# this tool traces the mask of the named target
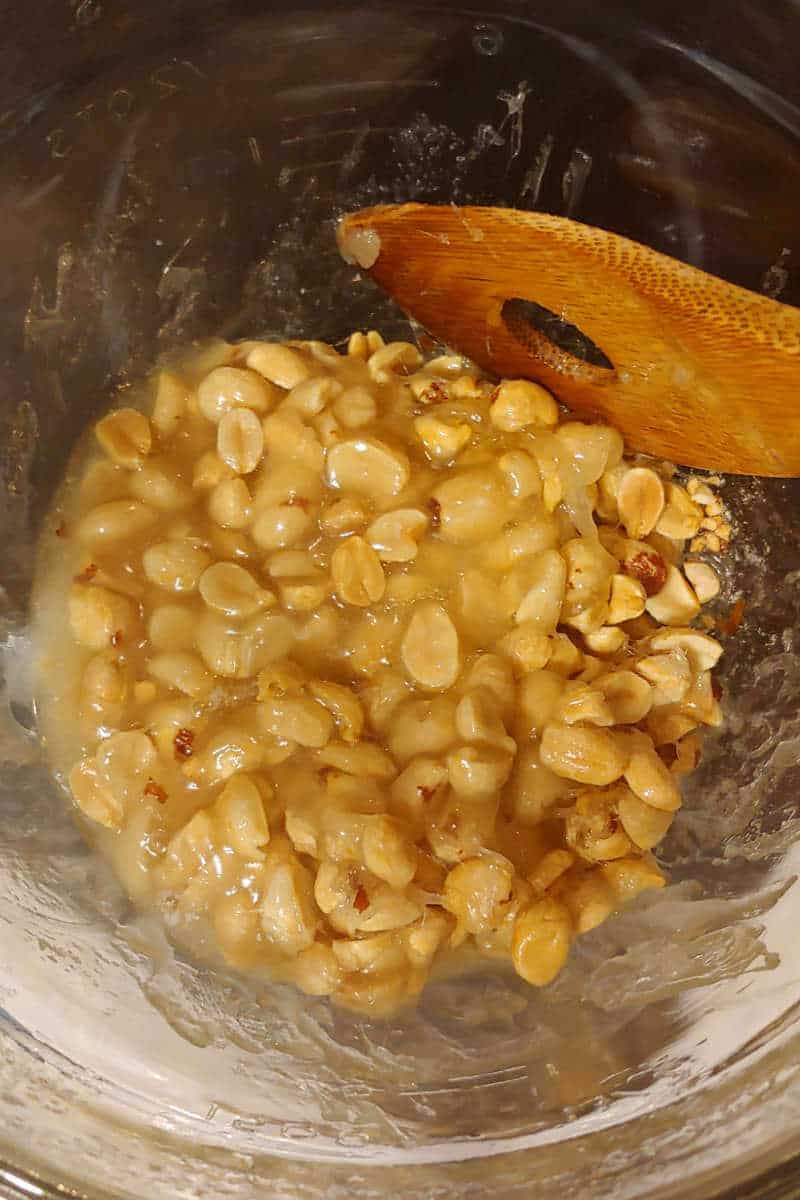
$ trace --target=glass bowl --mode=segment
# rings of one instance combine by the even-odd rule
[[[184,962],[130,906],[84,843],[47,773],[37,735],[27,614],[36,536],[74,441],[115,390],[136,379],[161,352],[205,335],[309,335],[336,342],[355,327],[409,334],[404,317],[339,259],[332,232],[337,215],[354,206],[393,199],[508,204],[565,214],[620,231],[752,288],[797,303],[800,95],[796,58],[800,13],[794,3],[719,2],[536,0],[486,5],[297,3],[34,0],[6,15],[6,66],[0,86],[0,239],[3,588],[0,847],[0,1195],[108,1198],[446,1198],[578,1195],[595,1198],[794,1195],[792,1156],[800,1147],[800,965],[795,912],[800,902],[800,769],[797,484],[724,481],[738,533],[723,566],[723,613],[744,599],[744,624],[727,639],[722,678],[729,720],[712,742],[661,857],[673,883],[582,940],[561,978],[540,993],[499,971],[431,985],[416,1012],[372,1024],[280,987],[262,988]]]

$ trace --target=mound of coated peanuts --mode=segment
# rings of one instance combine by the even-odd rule
[[[723,511],[706,483],[682,487],[668,465],[626,459],[616,430],[563,417],[551,395],[531,381],[492,382],[454,355],[424,361],[414,345],[356,332],[342,353],[320,342],[213,344],[155,377],[143,407],[116,407],[95,426],[93,447],[61,497],[53,523],[72,578],[63,636],[75,645],[70,678],[74,757],[64,768],[72,795],[139,904],[157,911],[173,932],[243,971],[261,972],[373,1016],[390,1013],[418,996],[436,963],[465,949],[508,962],[531,985],[547,985],[565,964],[572,941],[664,877],[652,854],[681,804],[680,782],[699,760],[701,731],[722,721],[711,677],[722,647],[691,623],[720,588],[709,562],[683,557],[687,542],[704,549],[708,506]]]

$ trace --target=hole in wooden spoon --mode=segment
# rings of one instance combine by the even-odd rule
[[[538,303],[518,298],[506,300],[501,309],[502,319],[509,331],[528,349],[539,355],[542,336],[564,353],[591,366],[614,371],[614,365],[604,352],[585,334],[577,327]]]

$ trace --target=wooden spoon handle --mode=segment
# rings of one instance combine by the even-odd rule
[[[411,204],[370,209],[345,217],[339,227],[340,246],[426,328],[487,370],[499,375],[522,375],[539,380],[575,411],[611,422],[622,431],[630,448],[692,466],[735,473],[780,476],[800,475],[800,311],[738,287],[619,236],[562,218],[516,210]]]

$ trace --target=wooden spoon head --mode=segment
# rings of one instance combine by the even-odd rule
[[[578,413],[608,421],[622,432],[630,449],[691,466],[734,473],[779,476],[800,476],[800,311],[726,282],[617,235],[561,218],[514,209],[412,205],[375,207],[344,217],[338,230],[339,244],[345,257],[356,262],[425,328],[492,374],[535,378]]]

